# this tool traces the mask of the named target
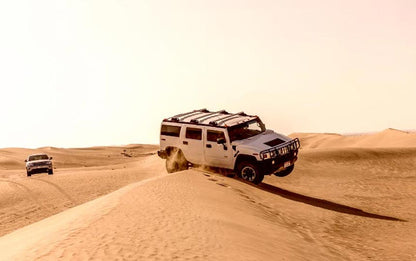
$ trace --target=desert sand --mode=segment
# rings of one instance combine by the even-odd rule
[[[297,133],[290,136],[301,138],[302,146],[294,172],[285,178],[267,176],[262,184],[256,186],[211,170],[193,169],[168,175],[164,168],[164,162],[155,155],[157,145],[132,145],[121,147],[103,147],[68,149],[46,147],[35,150],[15,148],[0,149],[0,260],[256,260],[416,260],[416,134],[390,129],[378,133],[363,135],[353,135]],[[28,154],[41,151],[53,156],[56,169],[54,175],[44,173],[26,177],[24,161]]]

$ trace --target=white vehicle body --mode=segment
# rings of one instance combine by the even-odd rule
[[[53,174],[53,168],[52,157],[48,157],[47,154],[34,154],[29,156],[27,160],[25,160],[26,164],[27,176],[31,176],[32,173],[39,172],[46,172],[51,175]]]
[[[160,149],[158,153],[161,158],[167,159],[167,168],[170,173],[168,167],[168,160],[173,151],[179,151],[184,162],[190,163],[196,165],[202,165],[229,169],[238,171],[240,162],[250,162],[258,168],[261,175],[266,175],[278,173],[293,165],[297,159],[297,155],[300,144],[298,139],[292,139],[288,137],[270,130],[266,130],[264,125],[261,121],[258,116],[251,116],[244,113],[231,114],[225,111],[213,112],[203,109],[182,114],[166,119],[162,122],[160,140]],[[183,169],[187,166],[183,165],[179,170]]]

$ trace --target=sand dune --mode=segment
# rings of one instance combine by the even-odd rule
[[[0,173],[0,236],[25,225],[38,221],[44,218],[111,192],[128,184],[158,175],[164,171],[163,165],[159,166],[149,165],[149,158],[161,163],[153,157],[149,157],[149,153],[155,153],[156,146],[145,145],[137,148],[123,147],[105,147],[86,149],[59,149],[53,148],[49,151],[44,149],[31,150],[27,149],[1,149],[0,153],[3,157],[3,163],[8,157],[20,164],[18,169],[15,164],[1,164]],[[45,152],[54,158],[55,175],[49,176],[44,174],[37,174],[29,178],[25,175],[24,160],[30,153]],[[122,153],[128,153],[132,157],[127,157]]]
[[[328,133],[323,134],[321,133],[294,133],[289,136],[293,137],[297,137],[301,139],[302,148],[308,149],[321,148],[343,148],[347,147],[366,148],[389,148],[393,147],[397,148],[406,147],[416,147],[416,132],[409,132],[392,129],[388,129],[381,132],[372,134],[343,135]]]
[[[51,154],[58,161],[54,176],[40,174],[27,178],[23,170],[10,163],[4,165],[0,171],[0,227],[0,260],[115,260],[292,260],[416,260],[416,190],[416,146],[411,146],[414,136],[389,130],[376,134],[356,137],[322,134],[307,134],[301,136],[303,147],[294,172],[285,178],[266,177],[263,184],[254,186],[237,179],[206,170],[193,169],[169,175],[164,171],[164,162],[154,155],[155,146],[102,147],[79,149],[50,148]],[[20,157],[31,151],[22,149],[0,149],[3,161],[12,160],[21,161]],[[400,141],[409,146],[397,146]]]

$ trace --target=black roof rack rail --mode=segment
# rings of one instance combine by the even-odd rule
[[[226,119],[223,119],[219,122],[218,123],[219,125],[223,124],[228,121],[239,117],[244,115],[238,114],[234,114],[233,116],[225,118]]]
[[[184,113],[176,115],[170,118],[177,118],[190,114],[195,112],[196,111],[192,111],[190,112]]]
[[[210,118],[208,116],[214,115],[218,113],[219,112],[210,112],[207,114],[203,115],[196,118],[194,119],[197,120],[201,120],[199,119],[207,117]]]
[[[216,120],[216,124],[220,124],[225,120],[229,118],[234,117],[237,115],[238,115],[238,113],[236,114],[229,114],[226,116],[222,118]]]
[[[165,119],[164,121],[179,122],[184,122],[184,120],[193,117],[189,122],[195,124],[209,125],[214,126],[218,126],[223,124],[233,119],[237,118],[241,116],[250,116],[243,112],[235,113],[230,113],[225,110],[222,110],[214,112],[207,110],[205,107],[204,109],[194,110],[193,111],[176,115],[170,118]],[[221,117],[218,119],[213,121],[209,121],[209,123],[202,123],[213,117]]]
[[[215,112],[210,112],[209,114],[203,115],[194,119],[198,120],[203,121],[204,121],[211,118],[218,116],[222,114],[230,114],[227,111],[223,110]]]
[[[180,121],[182,121],[190,117],[197,115],[199,113],[205,113],[210,112],[206,109],[201,109],[199,110],[195,110],[191,112],[186,115],[180,117]]]
[[[193,111],[180,114],[174,116],[171,118],[177,118],[185,116],[191,114],[195,112],[209,112],[206,108],[202,108],[204,109],[194,110]]]

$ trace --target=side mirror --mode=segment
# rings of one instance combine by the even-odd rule
[[[48,158],[51,160],[54,158],[52,157]]]
[[[225,138],[218,138],[217,140],[217,144],[225,144],[226,142]]]
[[[226,145],[226,141],[225,138],[218,138],[217,140],[217,144],[222,144],[223,145],[223,149],[226,150],[228,149]]]
[[[26,158],[24,162],[27,162],[27,160]]]

